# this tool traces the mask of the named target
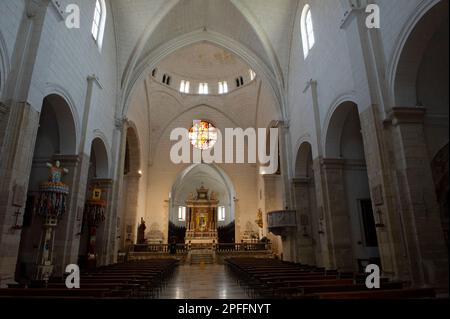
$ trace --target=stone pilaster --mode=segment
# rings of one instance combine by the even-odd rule
[[[139,187],[139,183],[141,176],[136,173],[132,172],[124,176],[124,183],[126,192],[123,199],[125,204],[124,211],[124,217],[125,233],[123,237],[123,248],[131,244],[135,243],[136,236],[137,220],[138,195]],[[128,231],[131,226],[131,237],[128,236],[129,232]]]
[[[304,264],[314,265],[316,264],[315,251],[315,242],[314,238],[316,234],[314,234],[312,224],[316,221],[312,218],[316,215],[315,205],[316,206],[313,182],[310,178],[304,177],[306,178],[297,178],[293,180],[293,185],[295,198],[295,202],[297,214],[297,231],[296,235],[297,239],[297,247],[296,249],[297,261]]]
[[[370,106],[367,110],[361,113],[360,116],[369,184],[374,214],[377,230],[378,245],[380,256],[383,275],[390,278],[400,280],[408,280],[409,276],[408,263],[406,256],[405,241],[403,236],[402,223],[398,207],[397,200],[398,190],[395,186],[397,182],[395,177],[392,173],[391,148],[391,143],[390,134],[384,129],[383,124],[379,117],[377,106]]]
[[[115,127],[113,141],[113,150],[115,150],[113,165],[115,168],[114,178],[116,182],[113,185],[111,192],[112,196],[111,203],[110,215],[112,225],[111,225],[108,242],[111,248],[109,254],[107,263],[113,263],[117,262],[118,252],[121,246],[122,240],[122,236],[125,234],[123,230],[124,228],[124,214],[125,216],[124,207],[123,191],[124,179],[124,164],[126,152],[126,144],[128,124],[126,119],[122,118],[116,118],[115,123]]]
[[[410,271],[411,280],[416,286],[433,285],[442,287],[448,290],[448,251],[446,247],[440,219],[439,206],[437,202],[424,132],[424,123],[425,109],[421,107],[413,107],[411,108],[393,108],[390,114],[393,152],[398,189],[400,215],[402,222]]]
[[[23,215],[25,207],[29,176],[30,176],[33,157],[33,152],[29,151],[34,149],[37,134],[39,119],[39,113],[32,108],[28,103],[15,103],[10,109],[5,132],[0,160],[0,204],[0,286],[14,281],[14,276],[19,250],[21,231],[13,229],[13,226],[22,224]],[[15,215],[18,210],[20,213],[17,220]]]
[[[319,223],[323,224],[320,231],[322,236],[326,237],[326,249],[323,249],[324,253],[324,262],[327,267],[336,268],[343,271],[354,271],[353,257],[353,253],[351,241],[351,225],[345,191],[344,174],[344,160],[340,159],[322,159],[314,165],[316,166],[315,172],[319,173],[319,178],[321,182],[321,186],[318,195],[319,210],[321,206],[323,210],[320,214]]]

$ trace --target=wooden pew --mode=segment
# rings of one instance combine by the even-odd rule
[[[319,299],[384,299],[413,299],[434,298],[436,297],[434,289],[428,288],[421,288],[417,289],[412,288],[408,289],[381,290],[362,291],[348,292],[337,292],[325,293],[313,294]]]

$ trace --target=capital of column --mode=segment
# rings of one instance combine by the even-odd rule
[[[311,183],[312,179],[311,177],[306,177],[306,176],[305,177],[301,177],[293,178],[292,180],[292,184],[295,186],[293,187],[309,185]]]
[[[143,176],[137,172],[136,173],[132,172],[131,172],[127,174],[126,173],[125,178],[130,179],[139,179]]]
[[[66,155],[56,154],[51,158],[55,161],[59,161],[65,165],[66,166],[70,167],[74,167],[78,166],[81,161],[81,159],[79,155]]]
[[[92,185],[96,185],[102,188],[107,189],[108,189],[112,187],[113,181],[112,179],[106,179],[98,178],[96,179],[92,179],[91,182]]]
[[[56,4],[51,0],[29,0],[27,1],[26,2],[26,9],[27,17],[31,19],[35,18],[39,14],[45,13],[50,3],[53,3],[56,7]]]
[[[388,115],[388,119],[389,123],[395,126],[402,124],[423,124],[426,112],[426,108],[419,106],[415,107],[393,107],[391,111]]]
[[[129,122],[128,118],[124,117],[118,118],[117,116],[115,119],[115,125],[116,129],[121,131],[128,128]]]
[[[335,158],[337,159],[329,158],[322,158],[320,161],[320,162],[324,169],[343,169],[345,165],[345,160],[341,158]]]

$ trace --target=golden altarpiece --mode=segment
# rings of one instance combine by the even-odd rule
[[[213,244],[218,242],[217,219],[218,202],[217,195],[213,191],[209,196],[209,190],[201,186],[201,188],[197,189],[197,194],[196,198],[192,192],[186,202],[187,209],[186,224],[186,244]]]

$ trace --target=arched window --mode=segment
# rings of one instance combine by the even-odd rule
[[[95,0],[95,4],[94,15],[91,32],[93,37],[97,44],[100,49],[101,49],[103,42],[103,38],[105,29],[106,19],[106,7],[105,0]]]
[[[178,221],[186,221],[186,214],[187,208],[184,206],[179,206],[178,211]]]
[[[315,43],[315,38],[313,24],[311,9],[310,5],[306,5],[303,10],[301,18],[301,30],[304,56],[306,60],[310,50],[312,49]]]
[[[218,89],[219,87],[218,92],[220,94],[224,94],[228,93],[229,89],[228,88],[228,82],[226,81],[222,81],[224,82],[219,82],[218,85]]]
[[[189,94],[190,92],[190,82],[188,81],[182,80],[180,84],[180,92],[183,93]]]
[[[199,86],[198,94],[203,95],[208,95],[209,93],[209,88],[208,83],[200,83]]]
[[[226,219],[226,210],[224,206],[219,206],[218,209],[218,221],[225,221]]]

